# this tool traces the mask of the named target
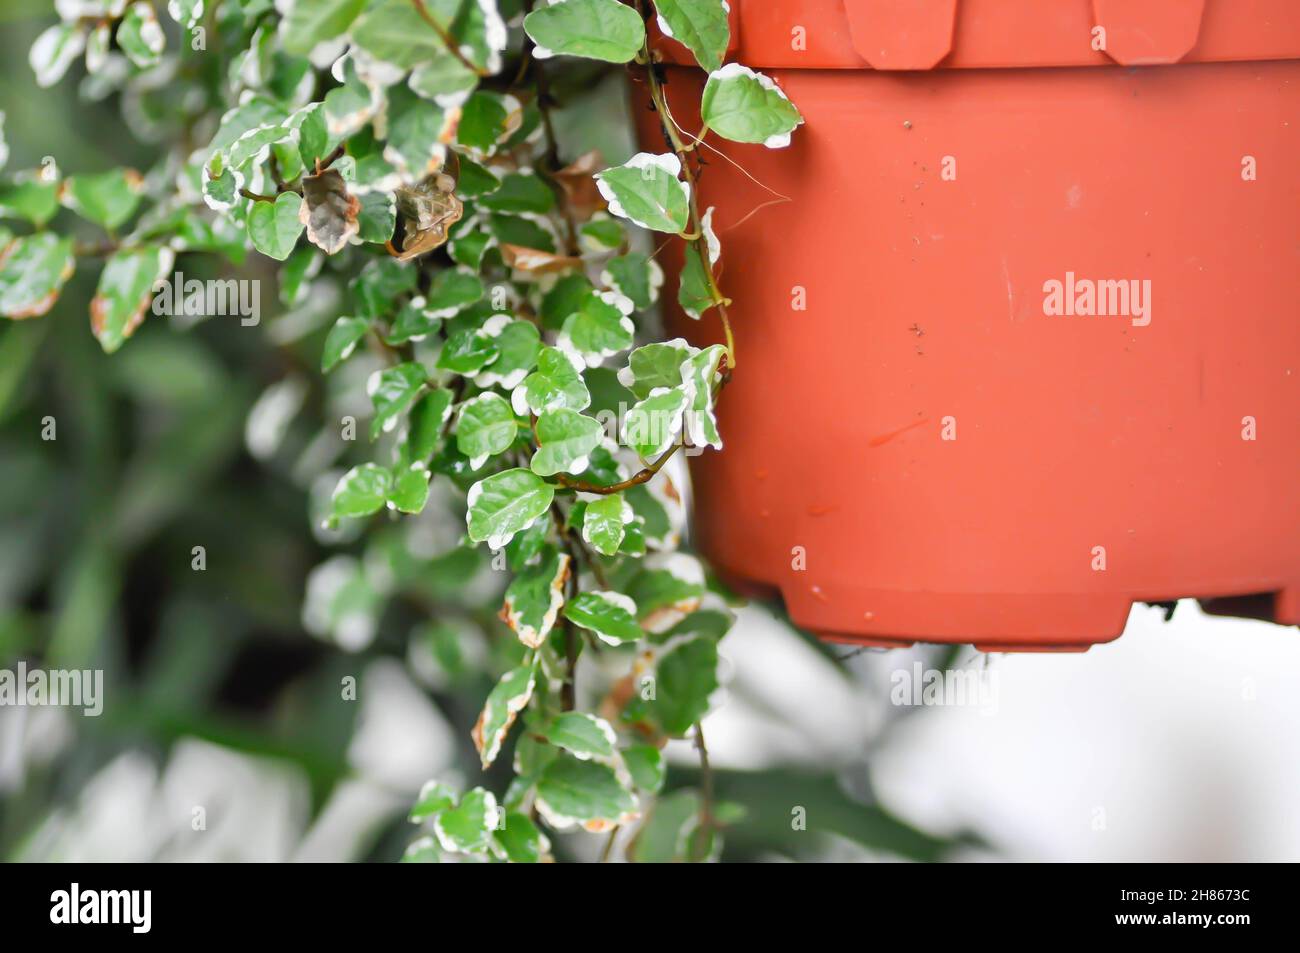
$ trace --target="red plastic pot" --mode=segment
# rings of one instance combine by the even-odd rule
[[[714,155],[700,182],[724,244],[722,285],[734,298],[738,367],[720,402],[725,449],[693,460],[697,543],[735,586],[782,596],[794,623],[833,639],[889,646],[919,641],[972,642],[987,650],[1079,650],[1120,635],[1132,602],[1268,594],[1276,622],[1300,624],[1300,2],[1279,0],[733,0],[733,58],[765,72],[782,86],[807,118],[787,150],[718,145],[755,178],[793,201],[756,209],[774,197]],[[1082,307],[1083,281],[1138,281],[1150,310],[1104,315],[1048,314],[1053,280]],[[670,66],[668,94],[680,123],[697,130],[701,72]],[[696,323],[675,312],[671,329],[701,343],[721,340],[716,313]],[[646,148],[663,151],[657,115],[638,108]],[[1107,312],[1124,311],[1118,286],[1103,285]],[[1106,52],[1092,50],[1095,25],[1105,26]],[[663,50],[683,65],[689,54],[665,39]]]

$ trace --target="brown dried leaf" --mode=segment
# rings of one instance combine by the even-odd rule
[[[582,263],[580,258],[559,255],[545,251],[507,243],[500,243],[500,249],[505,263],[512,269],[533,274],[547,274],[571,270],[581,267]]]
[[[586,153],[564,168],[553,173],[551,178],[563,190],[568,206],[575,216],[584,220],[596,212],[607,207],[607,203],[601,195],[594,175],[605,167],[604,161],[599,151],[593,150]]]
[[[308,239],[327,254],[332,255],[343,249],[351,238],[359,233],[358,217],[361,207],[359,200],[348,191],[347,184],[340,172],[331,168],[314,175],[307,175],[302,179],[304,200],[299,213],[299,220],[306,226]]]
[[[408,261],[433,250],[447,242],[450,228],[460,220],[464,211],[463,203],[454,194],[455,182],[450,176],[439,174],[411,188],[400,188],[394,193],[402,226],[402,237],[401,253],[397,256],[400,261]]]

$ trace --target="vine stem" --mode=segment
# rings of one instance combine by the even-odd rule
[[[410,0],[417,12],[424,21],[432,27],[448,50],[460,63],[480,78],[491,75],[484,70],[474,64],[461,50],[454,37],[431,15],[426,6],[424,0]]]
[[[647,34],[641,54],[646,66],[647,84],[664,133],[681,165],[683,174],[690,191],[688,202],[692,236],[685,238],[700,257],[712,301],[718,310],[724,333],[729,368],[733,370],[737,367],[735,341],[727,307],[731,302],[719,289],[709,256],[702,217],[699,210],[698,190],[698,178],[689,161],[689,154],[698,142],[702,142],[707,126],[702,129],[697,142],[688,146],[682,139],[670,110]],[[643,0],[636,0],[637,9],[645,18],[646,14]]]
[[[713,777],[706,744],[701,723],[697,722],[694,727],[694,742],[699,756],[702,792],[699,819],[701,832],[711,839],[715,824],[713,810],[714,792]],[[708,845],[709,840],[703,842]]]
[[[611,485],[602,485],[579,480],[574,480],[562,474],[557,475],[559,484],[569,489],[601,495],[610,495],[649,482],[667,463],[683,444],[678,443],[671,447],[652,463],[628,479]]]
[[[609,863],[611,860],[613,849],[621,829],[621,826],[615,826],[610,832],[602,851],[600,859],[600,863]]]

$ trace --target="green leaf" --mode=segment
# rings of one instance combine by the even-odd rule
[[[425,392],[414,405],[408,415],[407,427],[398,449],[400,464],[411,465],[416,463],[427,464],[433,456],[441,436],[443,428],[450,417],[454,396],[448,388],[435,388]]]
[[[674,791],[656,800],[647,818],[640,828],[631,849],[631,858],[638,863],[666,863],[681,862],[688,859],[690,837],[698,827],[701,800],[694,790],[684,789]]]
[[[597,367],[607,358],[631,347],[634,341],[635,327],[631,319],[632,301],[614,292],[588,293],[577,311],[566,319],[557,340],[557,348],[585,363],[589,367]]]
[[[279,300],[287,308],[293,308],[306,301],[311,279],[319,273],[323,258],[317,250],[310,246],[303,246],[292,253],[279,273]]]
[[[479,469],[489,457],[506,451],[514,442],[518,433],[519,425],[512,408],[501,396],[493,392],[488,392],[466,401],[459,411],[456,428],[457,445],[462,454],[470,458],[471,469]]]
[[[351,285],[350,289],[359,315],[370,318],[379,318],[389,314],[399,296],[415,289],[418,275],[417,269],[405,265],[385,255],[368,263]]]
[[[366,0],[293,0],[292,6],[281,24],[280,32],[286,53],[303,56],[308,55],[317,44],[337,37],[349,27],[366,6]]]
[[[205,12],[206,4],[210,0],[168,0],[167,8],[173,19],[188,31],[200,24]]]
[[[264,96],[253,96],[226,112],[221,118],[217,132],[208,146],[209,154],[214,159],[224,159],[229,149],[246,134],[263,128],[284,124],[290,118],[282,105]],[[230,163],[226,162],[222,167],[227,171]]]
[[[410,0],[381,0],[363,14],[352,27],[350,34],[353,43],[376,59],[406,70],[439,56],[445,52],[446,48],[437,32],[426,23]]]
[[[733,62],[712,73],[707,81],[701,104],[701,115],[707,126],[725,138],[743,143],[762,143],[770,148],[781,148],[789,144],[791,132],[804,121],[797,109],[770,78]]]
[[[685,386],[670,388],[656,388],[650,395],[633,406],[625,415],[622,437],[624,444],[634,450],[644,459],[657,458],[677,441],[682,428],[683,414],[689,404],[690,396]]]
[[[674,488],[672,497],[666,496],[662,497],[649,487],[644,485],[631,487],[624,493],[635,512],[646,542],[652,548],[660,550],[671,550],[676,548],[680,537],[680,520],[685,515]],[[654,481],[654,490],[661,490],[670,485],[664,476]],[[674,513],[679,518],[675,522]]]
[[[549,851],[550,845],[527,814],[514,811],[506,814],[504,827],[494,831],[494,842],[510,863],[538,863]]]
[[[409,88],[421,97],[432,100],[445,109],[459,105],[466,95],[474,90],[478,83],[478,76],[463,64],[450,51],[444,51],[435,58],[416,67],[408,80]]]
[[[530,466],[533,472],[541,476],[550,476],[561,472],[577,475],[588,469],[588,455],[604,440],[604,430],[599,421],[573,410],[562,408],[543,413],[537,421],[536,432],[539,448],[533,455]]]
[[[666,775],[666,768],[661,750],[650,744],[641,743],[632,745],[623,751],[623,759],[636,788],[652,793],[658,793],[662,788]]]
[[[449,336],[442,349],[437,362],[438,368],[464,375],[476,374],[500,356],[496,341],[478,329],[468,328],[455,332]]]
[[[639,153],[623,165],[608,169],[596,175],[599,191],[608,202],[610,214],[627,219],[644,228],[679,235],[687,229],[690,212],[690,185],[680,179],[681,163],[675,154]]]
[[[441,863],[441,856],[436,839],[428,836],[418,838],[406,847],[399,863]]]
[[[559,714],[543,728],[542,734],[550,743],[567,751],[580,760],[604,760],[613,758],[616,750],[617,735],[607,721],[588,713],[568,710]]]
[[[671,341],[654,343],[640,347],[630,353],[628,367],[620,370],[618,376],[619,382],[629,389],[638,400],[645,400],[655,389],[671,389],[683,384],[682,366],[691,356],[695,349],[679,338]]]
[[[618,553],[625,536],[627,524],[633,521],[634,515],[632,508],[626,503],[621,494],[609,494],[589,503],[586,508],[582,530],[583,539],[601,553],[608,556],[612,556]]]
[[[635,602],[625,594],[612,591],[589,591],[581,593],[564,607],[564,616],[581,627],[591,631],[604,642],[613,645],[637,641],[644,634],[636,620],[638,610]]]
[[[715,386],[720,378],[718,368],[727,351],[722,345],[713,345],[689,357],[681,371],[691,393],[691,399],[684,416],[685,434],[693,446],[701,448],[709,446],[722,450],[722,443],[715,412]]]
[[[532,213],[545,214],[551,211],[555,204],[555,195],[540,177],[534,174],[522,173],[510,173],[501,179],[499,188],[481,199],[480,206],[491,210],[516,214]]]
[[[457,133],[459,143],[463,146],[476,150],[484,155],[491,155],[500,143],[508,137],[513,116],[517,116],[519,108],[518,100],[500,94],[481,90],[472,94],[463,105]]]
[[[278,196],[274,202],[254,202],[248,215],[247,226],[248,235],[255,248],[263,254],[278,261],[283,261],[288,258],[304,228],[299,216],[303,201],[295,192],[284,192]]]
[[[546,330],[559,331],[568,317],[581,309],[589,295],[594,293],[595,289],[590,280],[583,274],[575,273],[560,277],[549,291],[543,297],[541,309],[541,317]]]
[[[540,333],[533,323],[522,320],[511,320],[505,315],[497,315],[485,323],[481,331],[495,342],[499,357],[475,377],[475,384],[480,387],[498,386],[506,390],[511,390],[519,385],[535,365],[541,347]]]
[[[429,494],[430,472],[422,463],[415,463],[405,468],[396,471],[394,477],[388,500],[390,508],[405,514],[415,515],[422,512],[427,502]]]
[[[492,833],[496,826],[499,809],[493,794],[481,788],[476,787],[464,795],[456,807],[442,811],[434,818],[434,833],[444,850],[460,853],[474,853],[486,850],[492,840]]]
[[[472,739],[480,756],[482,766],[486,769],[496,760],[506,737],[519,712],[527,705],[533,693],[535,682],[534,667],[529,664],[517,667],[505,673],[489,695],[472,732]]]
[[[384,158],[401,172],[405,183],[413,184],[440,170],[446,157],[447,143],[453,135],[457,116],[454,111],[445,110],[400,87],[393,87],[388,93],[388,120],[387,139],[383,152]],[[413,6],[404,0],[398,2],[405,10],[414,10]]]
[[[502,181],[493,171],[465,156],[458,156],[460,167],[456,190],[457,195],[463,199],[474,199],[491,193],[500,188]]]
[[[680,306],[689,317],[698,320],[703,314],[716,305],[701,251],[701,242],[692,242],[687,244],[684,250],[684,263],[680,278],[678,300]]]
[[[372,463],[366,463],[354,468],[342,477],[334,492],[331,502],[331,519],[348,517],[365,517],[377,512],[385,506],[392,486],[392,475],[388,470]]]
[[[0,252],[0,315],[15,319],[37,317],[47,313],[57,300],[62,287],[75,269],[72,240],[45,231],[32,235],[11,239]]]
[[[206,205],[216,211],[225,211],[233,207],[239,197],[240,179],[229,169],[225,169],[219,174],[214,176],[209,168],[205,167],[203,173],[203,197]]]
[[[360,209],[357,218],[358,229],[357,236],[361,241],[382,244],[388,242],[393,236],[395,230],[397,216],[395,199],[392,193],[377,191],[363,194],[359,197]]]
[[[117,169],[102,173],[70,177],[62,183],[59,194],[61,203],[86,219],[112,231],[127,221],[137,208],[143,188],[143,179],[134,169]]]
[[[645,42],[644,24],[636,11],[616,0],[563,0],[530,12],[524,19],[524,30],[537,46],[534,55],[540,60],[559,54],[575,56],[615,63],[626,63],[634,58]]]
[[[328,372],[354,352],[356,346],[364,336],[370,325],[366,319],[357,317],[340,317],[332,327],[326,338],[321,359],[321,369],[323,373]]]
[[[380,433],[392,431],[397,425],[401,416],[407,411],[418,396],[427,380],[427,372],[420,362],[407,362],[373,373],[367,383],[367,391],[372,401],[375,411],[371,424],[371,440],[376,439]]]
[[[647,310],[658,300],[659,292],[664,280],[663,270],[654,260],[641,253],[630,253],[613,259],[607,263],[601,279],[607,286],[630,299],[637,310]]]
[[[409,819],[413,822],[419,822],[454,806],[456,798],[452,788],[432,779],[423,786],[415,804],[409,814]]]
[[[449,242],[449,252],[453,260],[460,265],[476,270],[482,266],[483,259],[489,247],[495,242],[495,238],[488,232],[476,229],[459,232]]]
[[[536,221],[504,213],[490,213],[488,222],[491,233],[500,244],[511,244],[534,250],[552,253],[556,253],[556,246],[553,234]]]
[[[537,787],[537,809],[552,827],[563,829],[579,825],[590,831],[604,831],[623,821],[636,810],[636,801],[631,792],[621,783],[613,766],[589,760],[584,761],[567,754],[562,754],[545,767]]]
[[[507,589],[501,617],[516,634],[523,645],[533,649],[539,648],[554,626],[564,600],[564,586],[570,572],[570,558],[550,545],[543,547],[541,560],[535,565],[524,568]]]
[[[73,21],[52,25],[36,37],[29,51],[29,63],[35,75],[37,85],[42,88],[50,87],[59,81],[72,63],[83,53],[86,40],[86,30],[78,21]]]
[[[516,535],[506,547],[507,563],[510,570],[517,573],[521,572],[543,552],[550,529],[550,523],[546,521],[538,521]]]
[[[39,172],[25,172],[15,176],[14,180],[0,183],[0,217],[22,219],[41,227],[56,214],[59,208],[58,196],[59,184],[53,177],[47,181]]]
[[[720,69],[730,38],[727,9],[722,0],[655,0],[661,31],[684,44],[694,55],[700,66],[707,71]]]
[[[385,343],[396,346],[412,341],[421,341],[437,331],[441,324],[441,318],[437,317],[426,307],[426,299],[420,295],[406,302],[400,309],[390,329],[384,336]]]
[[[591,397],[579,370],[568,355],[556,348],[543,346],[538,354],[537,370],[527,376],[513,392],[512,399],[514,410],[521,416],[531,413],[539,416],[548,411],[567,409],[578,411],[586,409],[591,404]]]
[[[330,146],[328,126],[323,102],[312,102],[302,107],[289,117],[284,124],[286,128],[297,131],[299,159],[306,168],[314,168],[315,160],[325,158]]]
[[[591,251],[602,252],[620,248],[626,240],[626,233],[623,225],[613,218],[602,213],[582,226],[580,233],[584,243]]]
[[[661,727],[668,735],[683,735],[708,712],[709,698],[718,687],[717,673],[718,657],[716,640],[706,636],[700,636],[671,646],[658,660],[655,679],[655,697],[649,706]]]
[[[495,474],[474,484],[469,491],[467,523],[470,538],[476,542],[487,541],[490,549],[500,549],[518,532],[546,514],[554,498],[554,488],[530,471],[518,467]]]
[[[671,553],[662,557],[660,564],[647,567],[633,577],[627,590],[639,608],[638,617],[646,628],[654,632],[660,632],[677,622],[683,616],[696,610],[699,606],[705,589],[703,569],[695,558],[682,553]]]
[[[475,274],[463,270],[449,269],[438,273],[432,281],[425,306],[438,317],[450,317],[460,310],[481,300],[485,293],[481,279]]]
[[[134,2],[127,10],[118,27],[116,34],[117,43],[121,50],[137,67],[146,68],[158,63],[165,45],[165,37],[152,6],[145,2]]]
[[[167,246],[142,246],[137,248],[116,252],[106,261],[90,310],[92,330],[106,353],[115,352],[142,322],[153,297],[154,285],[171,269],[175,255]]]

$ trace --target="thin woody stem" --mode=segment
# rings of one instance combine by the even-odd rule
[[[698,753],[701,776],[701,801],[699,815],[699,829],[704,836],[700,842],[707,848],[710,844],[715,825],[713,809],[714,798],[713,775],[701,723],[697,722],[694,727],[694,743]],[[703,856],[690,858],[694,861],[707,859]]]
[[[431,15],[426,6],[424,0],[410,0],[420,17],[434,29],[450,53],[465,67],[475,73],[476,76],[483,77],[490,75],[487,71],[474,64],[460,49],[454,37]]]
[[[657,64],[647,36],[640,55],[646,65],[647,83],[664,132],[680,162],[684,177],[690,189],[689,206],[691,233],[686,238],[700,257],[712,302],[718,309],[725,337],[729,367],[734,370],[736,366],[736,347],[727,306],[731,302],[718,287],[709,256],[702,218],[699,209],[697,176],[689,161],[689,155],[696,143],[686,144],[682,139],[671,113],[663,87],[657,72]],[[641,0],[637,0],[637,9],[644,16],[645,10]],[[706,130],[701,130],[701,138]]]
[[[649,482],[667,463],[672,456],[681,448],[682,444],[676,444],[664,453],[652,463],[628,479],[611,485],[602,485],[580,480],[574,480],[562,474],[557,475],[559,484],[569,489],[601,495],[610,495]]]

